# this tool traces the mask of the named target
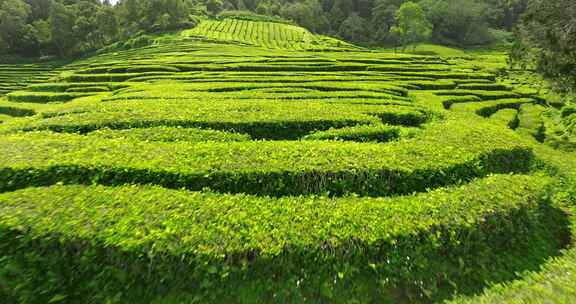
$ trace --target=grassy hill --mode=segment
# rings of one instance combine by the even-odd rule
[[[9,88],[0,100],[0,284],[0,296],[8,303],[420,303],[454,301],[491,303],[495,301],[540,302],[535,294],[547,294],[558,302],[574,294],[570,277],[575,255],[569,250],[572,222],[574,155],[543,144],[551,138],[548,116],[574,114],[554,111],[543,93],[494,73],[500,62],[470,55],[446,57],[371,51],[315,34],[289,24],[231,19],[203,21],[197,28],[159,37],[149,46],[99,54],[39,73],[27,66],[10,65],[18,74],[1,69],[0,86]],[[487,288],[483,297],[472,297]]]

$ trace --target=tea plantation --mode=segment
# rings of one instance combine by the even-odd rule
[[[196,28],[158,37],[145,47],[100,53],[62,66],[0,65],[0,162],[0,303],[442,303],[487,303],[568,302],[576,296],[576,255],[571,247],[576,159],[571,151],[576,110],[551,101],[546,93],[498,75],[487,56],[446,57],[373,51],[315,34],[291,24],[232,19],[202,21]]]

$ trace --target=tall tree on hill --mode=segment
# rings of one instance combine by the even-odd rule
[[[484,44],[491,41],[489,30],[489,26],[486,19],[488,6],[483,2],[475,0],[422,0],[420,3],[426,13],[427,18],[434,26],[432,38],[434,42],[441,44],[461,47]]]
[[[68,55],[76,44],[76,37],[74,33],[75,18],[75,14],[71,7],[63,4],[57,1],[52,2],[49,20],[51,32],[51,39],[58,53],[62,57]]]
[[[555,83],[558,90],[570,94],[576,94],[576,3],[572,0],[558,0],[554,1],[542,0],[531,0],[527,11],[519,28],[518,33],[520,42],[512,54],[513,58],[533,61],[538,71]]]
[[[324,12],[320,3],[316,0],[307,0],[303,2],[296,2],[287,5],[282,9],[281,13],[283,16],[293,20],[300,25],[305,27],[314,32],[326,32],[329,28],[329,21]]]
[[[410,1],[403,4],[396,13],[396,17],[397,25],[392,28],[391,31],[398,34],[400,38],[401,45],[405,48],[409,45],[411,45],[415,48],[417,43],[427,40],[431,36],[432,30],[432,24],[427,20],[423,10],[418,4]]]
[[[27,32],[27,21],[30,11],[30,6],[21,0],[0,0],[0,41],[3,41],[5,49],[18,50],[20,37],[21,37]]]
[[[375,29],[372,32],[372,39],[376,42],[390,42],[390,31],[395,24],[396,20],[395,16],[396,12],[404,0],[376,0],[374,7],[371,14],[371,23]]]
[[[118,36],[119,33],[118,26],[119,28],[117,16],[114,9],[111,5],[104,3],[104,5],[97,10],[95,17],[98,28],[97,32],[100,37],[100,39],[104,45],[109,43],[115,40]]]
[[[352,41],[363,41],[365,42],[368,38],[366,30],[366,24],[365,26],[366,21],[356,13],[352,13],[341,25],[339,32],[340,36],[345,39]]]
[[[218,14],[222,9],[223,7],[223,2],[220,0],[208,0],[206,3],[206,7],[208,11],[209,12],[214,15]]]

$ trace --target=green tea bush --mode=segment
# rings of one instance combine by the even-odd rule
[[[440,91],[436,92],[436,95],[441,96],[476,96],[484,100],[510,99],[515,98],[522,98],[519,94],[509,91],[498,91],[476,90],[462,90],[450,90]]]
[[[91,94],[81,93],[76,93],[72,92],[68,93],[62,93],[40,92],[33,92],[17,91],[19,92],[14,92],[7,95],[9,101],[15,102],[36,103],[66,102],[70,101],[76,98],[88,96]]]
[[[514,129],[518,128],[519,122],[518,114],[518,110],[514,109],[502,109],[504,110],[499,110],[499,111],[490,116],[490,119],[496,123],[499,123],[504,125],[512,129]]]
[[[522,105],[529,104],[534,104],[536,101],[530,98],[518,98],[514,99],[500,99],[481,102],[466,103],[456,104],[450,108],[456,111],[463,111],[472,112],[484,117],[488,117],[499,111],[503,109],[519,109]]]
[[[156,128],[137,129],[119,130],[103,129],[92,132],[87,135],[101,138],[114,139],[121,139],[138,140],[156,142],[176,142],[180,141],[187,142],[206,142],[210,141],[221,142],[234,142],[249,141],[251,140],[250,136],[242,134],[227,133],[222,131],[195,129],[162,127],[154,127]]]
[[[306,136],[302,139],[307,140],[337,140],[344,141],[367,142],[388,142],[394,140],[399,139],[403,132],[409,133],[400,127],[385,125],[367,125],[365,126],[358,126],[339,129],[332,129],[325,131],[316,132]]]
[[[546,136],[545,133],[545,128],[544,121],[542,116],[546,109],[540,105],[529,104],[525,104],[520,107],[518,116],[519,122],[518,126],[517,131],[527,134],[533,137],[540,142],[544,142]]]
[[[576,167],[568,153],[558,153],[510,129],[533,126],[532,111],[548,104],[532,87],[496,82],[503,55],[453,54],[453,58],[386,53],[364,49],[287,24],[224,17],[220,20],[204,20],[192,30],[152,37],[147,41],[71,62],[58,68],[0,65],[0,91],[14,90],[12,100],[0,99],[0,112],[5,120],[0,127],[0,303],[18,303],[434,303],[460,295],[477,294],[483,287],[517,278],[524,270],[535,270],[567,244],[570,208],[555,201],[567,192],[561,179]],[[576,116],[568,109],[546,118],[560,121],[561,137],[576,129]],[[68,102],[43,102],[77,95],[87,96]],[[39,77],[27,79],[36,70]]]
[[[114,140],[103,140],[99,138],[41,132],[6,136],[0,140],[3,158],[0,162],[0,191],[59,183],[99,183],[116,185],[125,183],[156,184],[169,188],[199,190],[208,187],[217,191],[281,196],[320,193],[343,195],[350,192],[371,196],[409,193],[461,182],[492,173],[525,172],[530,170],[533,155],[531,150],[511,134],[502,131],[500,127],[479,124],[476,130],[465,123],[454,121],[444,127],[452,131],[448,135],[440,129],[427,130],[415,138],[386,145],[311,141],[291,142],[167,143],[134,141],[121,138]]]
[[[92,103],[86,107],[74,107],[70,111],[60,110],[56,113],[46,112],[35,121],[30,121],[19,127],[25,130],[48,130],[72,133],[85,133],[103,128],[120,129],[155,127],[160,126],[198,128],[204,128],[248,134],[256,139],[297,139],[314,131],[377,123],[382,121],[389,124],[412,126],[418,126],[429,120],[431,115],[413,107],[397,108],[385,105],[333,103],[329,104],[311,102],[235,101],[224,100],[210,103],[178,99],[173,101],[142,100],[121,102],[117,101],[98,105],[97,111]]]
[[[0,106],[0,114],[8,115],[14,117],[22,117],[31,116],[35,115],[35,111],[28,109],[6,106]]]
[[[57,186],[46,188],[33,188],[0,195],[0,270],[0,296],[7,302],[44,303],[57,300],[72,302],[147,303],[154,299],[180,298],[177,303],[221,303],[225,301],[248,303],[272,301],[286,303],[319,302],[344,303],[353,300],[363,303],[388,301],[401,302],[430,301],[446,298],[451,291],[474,292],[486,281],[499,281],[510,279],[515,271],[534,269],[543,257],[557,252],[566,233],[565,216],[547,202],[547,186],[551,181],[545,178],[503,175],[490,177],[461,187],[436,190],[430,193],[404,197],[364,199],[353,197],[333,199],[322,197],[288,197],[276,199],[249,196],[167,190],[156,187]]]
[[[100,88],[105,88],[109,91],[111,90],[115,90],[127,87],[127,85],[119,83],[109,83],[98,82],[94,83],[50,83],[34,84],[27,87],[25,91],[40,92],[50,92],[54,93],[61,92],[68,92],[72,89],[87,89],[95,87]]]

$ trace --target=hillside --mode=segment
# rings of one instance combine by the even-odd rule
[[[572,221],[574,154],[544,144],[556,138],[549,128],[554,119],[569,118],[575,111],[554,112],[546,95],[524,84],[495,75],[501,58],[491,63],[490,57],[443,57],[370,51],[287,24],[226,19],[219,21],[206,20],[193,29],[158,37],[148,46],[100,54],[64,65],[10,65],[0,70],[0,134],[0,295],[8,303],[438,303],[456,298],[463,302],[541,302],[535,294],[558,295],[558,301],[574,296],[571,276],[575,250],[569,250]],[[498,282],[505,285],[486,289],[484,297],[472,297]],[[544,283],[552,272],[556,281]]]

